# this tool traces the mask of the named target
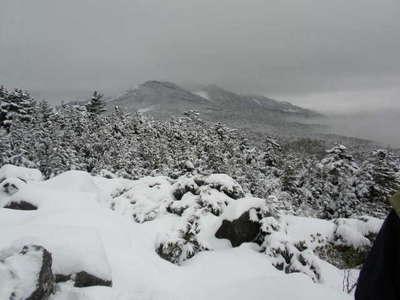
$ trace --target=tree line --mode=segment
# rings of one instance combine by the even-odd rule
[[[383,215],[388,208],[387,198],[400,188],[400,158],[396,153],[381,148],[367,153],[356,152],[341,145],[337,145],[319,154],[325,145],[323,141],[300,138],[294,142],[280,142],[266,135],[261,143],[254,144],[239,130],[226,127],[222,124],[204,121],[194,110],[168,120],[154,120],[139,113],[129,114],[116,107],[107,113],[102,93],[95,92],[85,104],[66,104],[53,108],[45,101],[36,101],[25,91],[19,89],[9,92],[2,86],[0,94],[0,165],[8,163],[40,169],[45,176],[49,178],[67,170],[84,170],[93,174],[111,177],[118,176],[135,179],[145,176],[163,175],[175,178],[185,173],[209,174],[214,173],[225,173],[237,180],[247,192],[259,197],[275,196],[283,208],[296,214],[311,215],[326,218],[346,217],[355,214]]]

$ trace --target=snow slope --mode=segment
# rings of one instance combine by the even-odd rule
[[[157,239],[178,227],[181,217],[166,212],[165,205],[172,197],[172,184],[166,177],[147,177],[137,181],[92,177],[86,173],[73,171],[65,173],[47,181],[26,183],[13,195],[0,194],[0,203],[21,199],[32,202],[38,206],[38,210],[26,211],[0,208],[0,249],[30,243],[41,244],[53,254],[53,272],[57,274],[68,274],[84,270],[103,278],[112,280],[112,287],[102,287],[74,288],[70,282],[58,284],[56,293],[52,296],[52,300],[73,300],[184,299],[258,299],[263,298],[284,300],[307,299],[344,300],[353,298],[341,291],[343,272],[321,260],[322,283],[315,283],[302,273],[286,274],[276,269],[266,255],[259,252],[259,246],[253,243],[246,243],[233,249],[228,241],[216,239],[213,234],[221,222],[221,217],[207,216],[201,221],[202,231],[199,238],[213,250],[199,253],[179,266],[171,263],[158,256],[155,250]],[[287,216],[288,234],[299,239],[306,239],[310,232],[321,231],[324,236],[333,235],[334,227],[331,222]],[[232,218],[238,215],[237,207],[225,213]],[[109,209],[119,196],[121,201],[114,210]],[[149,211],[153,212],[150,218],[145,217]],[[252,198],[255,205],[261,201]],[[132,215],[140,211],[137,218]],[[6,284],[2,281],[0,288]]]

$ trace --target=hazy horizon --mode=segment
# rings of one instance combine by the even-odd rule
[[[213,83],[235,92],[263,94],[293,102],[311,95],[343,93],[356,93],[354,98],[343,100],[339,96],[334,98],[315,98],[316,102],[336,102],[351,106],[355,103],[362,105],[370,90],[398,89],[400,78],[400,61],[397,56],[400,51],[400,2],[393,0],[314,1],[310,0],[283,0],[278,2],[227,0],[212,1],[176,0],[171,1],[153,0],[114,0],[74,0],[64,1],[42,0],[33,1],[13,0],[1,0],[0,21],[0,83],[12,87],[21,87],[49,95],[64,91],[87,91],[98,89],[110,94],[130,88],[147,80],[165,80],[180,83]],[[394,98],[386,104],[394,107],[399,101]]]
[[[0,0],[0,83],[10,88],[17,87],[27,89],[39,99],[46,99],[53,103],[88,98],[92,90],[100,90],[107,96],[113,97],[147,80],[162,80],[185,84],[215,84],[238,93],[256,93],[333,115],[400,111],[400,61],[397,56],[400,51],[400,2],[393,0],[314,1],[310,0],[283,0],[279,2],[227,0],[212,1],[178,0],[114,0],[73,0],[65,1],[43,0],[30,1],[16,0]]]

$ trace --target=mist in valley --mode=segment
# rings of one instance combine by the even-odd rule
[[[329,115],[324,119],[320,119],[319,123],[328,126],[324,132],[370,140],[378,142],[383,147],[400,148],[400,135],[399,131],[400,119],[400,110],[394,111],[388,111],[380,110],[382,111],[352,113],[340,115],[336,114]]]

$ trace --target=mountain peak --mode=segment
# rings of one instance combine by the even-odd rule
[[[149,80],[141,84],[139,87],[152,88],[162,88],[177,89],[181,89],[179,86],[174,83],[166,81]]]
[[[296,106],[288,102],[283,102],[258,95],[245,95],[237,94],[213,84],[204,86],[199,89],[194,91],[190,91],[172,82],[164,81],[151,80],[140,84],[137,88],[130,91],[110,102],[110,106],[117,105],[121,108],[127,111],[134,112],[138,111],[148,113],[157,118],[166,119],[174,115],[181,115],[184,111],[193,110],[199,111],[203,119],[214,121],[222,121],[233,127],[256,128],[271,128],[271,126],[285,127],[286,128],[295,126],[294,131],[299,126],[292,123],[293,117],[300,118],[307,118],[319,116],[318,113]]]

